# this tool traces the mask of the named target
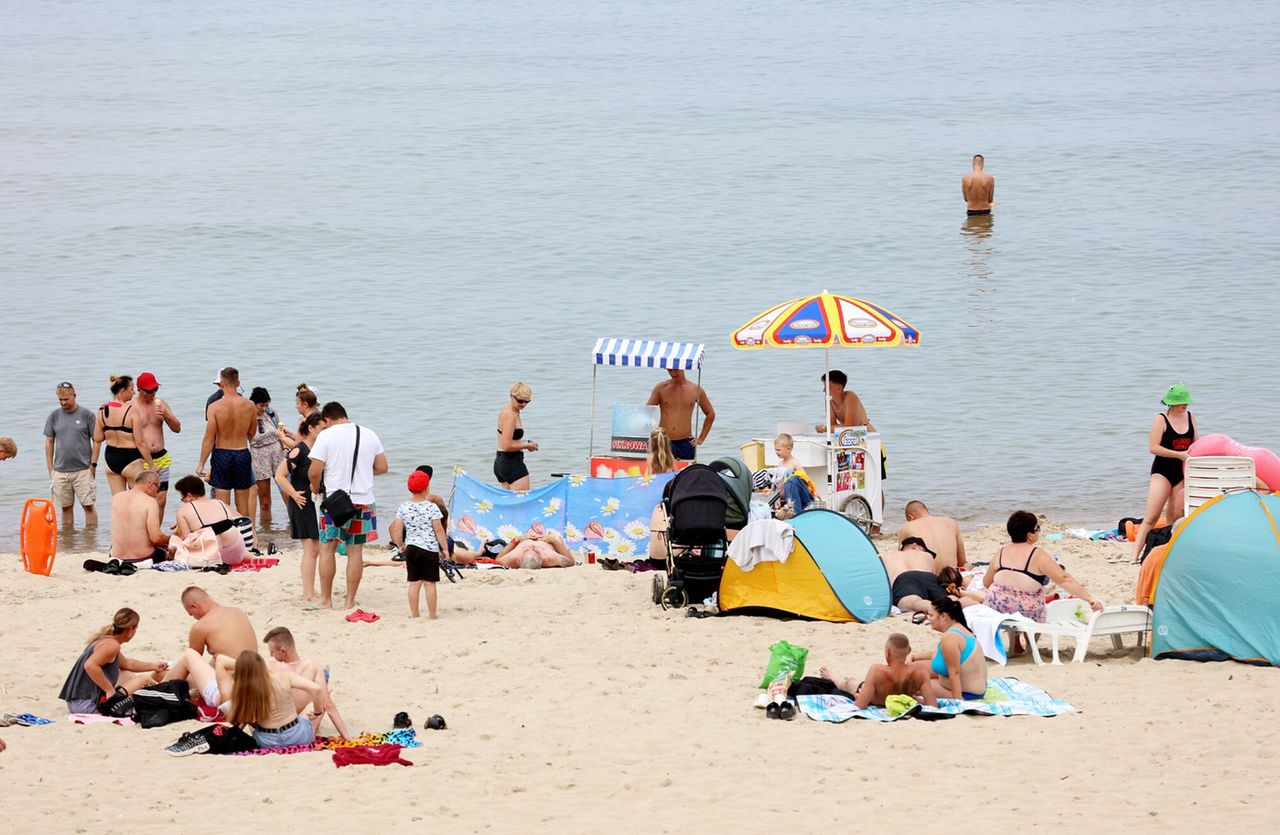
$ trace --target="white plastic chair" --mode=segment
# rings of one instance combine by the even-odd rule
[[[1186,461],[1184,488],[1184,515],[1189,516],[1196,509],[1220,494],[1231,490],[1256,488],[1256,471],[1253,459],[1243,456],[1194,456]]]
[[[1087,603],[1080,599],[1068,598],[1047,603],[1045,623],[1037,623],[1021,619],[1002,623],[1001,629],[1021,632],[1027,635],[1035,664],[1044,664],[1036,640],[1041,635],[1048,635],[1051,639],[1053,665],[1061,665],[1059,641],[1064,636],[1076,641],[1071,663],[1081,663],[1085,660],[1091,638],[1110,635],[1114,649],[1123,648],[1122,634],[1138,633],[1138,645],[1142,646],[1150,626],[1151,613],[1149,607],[1130,604],[1108,606],[1101,612],[1092,612]]]

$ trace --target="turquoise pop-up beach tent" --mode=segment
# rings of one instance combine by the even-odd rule
[[[1178,658],[1206,661],[1234,660],[1251,664],[1280,666],[1280,517],[1280,495],[1262,494],[1250,490],[1223,495],[1198,508],[1173,538],[1154,586],[1152,655],[1156,658]]]

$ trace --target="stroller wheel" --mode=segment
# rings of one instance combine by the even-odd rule
[[[661,575],[654,575],[652,582],[652,587],[651,594],[653,605],[659,605],[662,600],[664,585]]]
[[[682,608],[688,604],[688,598],[685,589],[674,586],[666,587],[663,592],[661,600],[661,605],[664,610]]]

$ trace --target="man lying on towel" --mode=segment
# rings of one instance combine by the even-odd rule
[[[857,708],[862,709],[872,706],[884,707],[888,697],[896,695],[906,695],[927,706],[936,707],[937,701],[930,679],[930,662],[911,660],[911,648],[908,638],[900,633],[893,633],[885,640],[885,664],[872,664],[863,680],[857,683],[852,677],[846,678],[838,676],[824,666],[820,671],[820,677],[831,681],[843,690],[853,695]]]
[[[575,565],[575,559],[563,541],[553,533],[542,535],[523,535],[515,537],[495,558],[497,563],[508,568],[538,569],[543,568],[568,567]]]
[[[936,577],[934,566],[934,554],[919,537],[908,537],[901,545],[902,550],[881,555],[890,582],[893,605],[902,609],[928,614],[931,599],[947,595]]]

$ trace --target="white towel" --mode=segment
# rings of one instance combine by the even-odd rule
[[[1021,620],[1030,623],[1034,622],[1022,615],[1011,615],[999,612],[987,606],[979,604],[974,606],[965,607],[964,614],[969,627],[982,647],[987,658],[1001,665],[1007,665],[1006,647],[999,633],[1002,623]]]
[[[774,561],[785,563],[792,549],[794,532],[791,526],[779,520],[769,519],[749,523],[739,532],[730,544],[728,550],[728,557],[734,561],[743,572],[750,572],[759,562]]]

